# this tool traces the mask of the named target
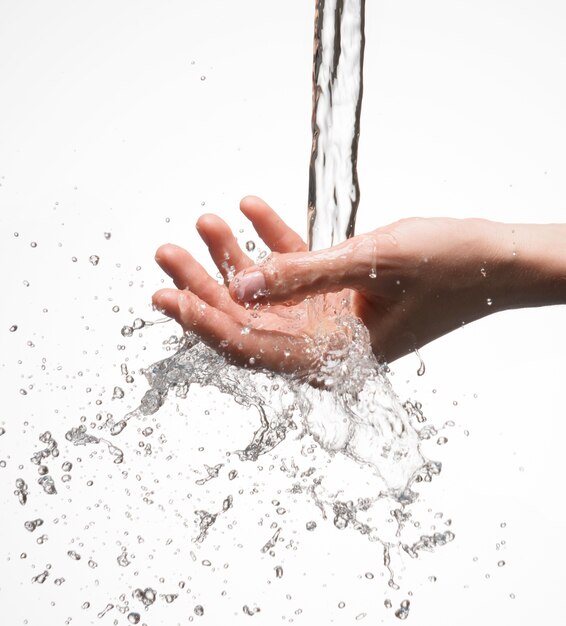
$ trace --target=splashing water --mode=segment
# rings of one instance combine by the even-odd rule
[[[349,311],[347,304],[335,313],[323,296],[312,300],[311,318],[331,318],[334,336],[322,329],[316,343],[319,366],[308,381],[233,365],[188,332],[177,342],[174,355],[150,365],[143,372],[149,385],[138,406],[118,419],[108,414],[92,425],[93,433],[82,423],[65,430],[66,446],[81,454],[111,459],[116,473],[126,479],[130,469],[128,456],[153,454],[149,439],[159,433],[145,424],[173,395],[182,407],[194,386],[204,390],[213,387],[253,413],[258,423],[254,432],[239,440],[220,458],[203,463],[188,458],[188,463],[199,467],[185,484],[204,492],[218,485],[220,498],[209,504],[191,504],[191,492],[183,504],[191,508],[185,520],[182,506],[175,507],[175,515],[183,520],[183,526],[193,529],[188,541],[192,563],[214,572],[214,558],[197,560],[196,553],[215,542],[213,554],[222,553],[219,526],[234,530],[236,511],[247,494],[270,488],[253,478],[244,490],[238,483],[243,473],[227,466],[237,460],[260,472],[264,460],[279,471],[283,484],[272,501],[273,511],[260,520],[261,534],[255,545],[259,558],[278,558],[269,564],[274,580],[293,580],[293,570],[280,564],[282,549],[297,550],[288,510],[300,496],[313,508],[299,526],[312,538],[325,531],[353,531],[368,541],[386,578],[388,592],[401,588],[395,558],[415,559],[454,540],[451,530],[413,536],[407,530],[411,522],[411,506],[419,499],[414,485],[429,481],[440,472],[440,464],[425,459],[419,444],[437,433],[426,421],[419,403],[401,402],[389,382],[386,366],[378,363],[372,351],[367,330]],[[331,246],[353,235],[360,190],[356,173],[362,92],[362,72],[364,48],[364,0],[318,0],[316,13],[313,73],[313,131],[308,204],[309,246],[312,250]],[[162,588],[139,577],[129,591],[129,598],[117,595],[95,609],[97,619],[109,621],[118,611],[133,625],[163,600],[170,605],[178,595],[160,592]],[[30,459],[39,472],[40,497],[58,495],[54,473],[46,466],[59,456],[59,446],[49,431],[39,437],[42,446]],[[23,478],[16,478],[14,495],[29,514],[22,525],[35,540],[38,527],[45,524],[27,502],[31,489]],[[120,568],[120,577],[136,568],[136,549],[122,544],[111,556],[112,565]],[[72,566],[99,567],[80,542],[64,552],[64,559]],[[137,319],[121,328],[121,337],[132,342],[139,331],[157,323]],[[197,619],[209,615],[209,606],[193,594],[191,611]],[[265,613],[252,597],[239,605],[246,617]],[[35,571],[33,582],[43,585],[53,580],[43,565]],[[152,504],[160,496],[143,484],[143,507]],[[63,462],[61,481],[67,484],[77,463]],[[394,614],[401,621],[409,617],[409,600],[403,600]],[[121,386],[111,386],[111,401],[120,402],[126,394]],[[131,369],[124,363],[121,370],[127,384],[132,383]],[[352,484],[350,467],[359,469],[360,484]],[[131,449],[134,427],[144,439]],[[93,254],[88,261],[96,267],[101,259]],[[127,510],[126,519],[135,521],[136,511]],[[183,580],[177,584],[187,593],[191,591]],[[251,253],[256,245],[248,241],[246,248]],[[84,602],[81,609],[89,610],[90,602]],[[422,525],[413,522],[413,532]]]
[[[454,534],[426,536],[411,544],[401,541],[403,522],[410,515],[404,510],[419,497],[411,488],[417,482],[428,481],[440,472],[440,464],[425,460],[420,450],[421,434],[415,426],[424,420],[422,412],[409,403],[402,404],[389,383],[384,365],[378,363],[371,349],[368,331],[349,312],[347,304],[341,312],[332,314],[335,333],[348,341],[334,341],[322,331],[319,369],[312,373],[310,384],[292,377],[245,369],[232,365],[189,333],[185,335],[176,354],[147,368],[145,374],[150,386],[139,407],[114,426],[113,435],[120,433],[131,419],[152,415],[158,411],[172,391],[179,398],[186,398],[191,386],[214,387],[232,396],[237,403],[257,410],[260,425],[246,446],[236,452],[241,461],[257,461],[283,443],[292,431],[300,441],[314,440],[324,451],[323,455],[313,455],[310,474],[323,473],[308,485],[293,483],[293,493],[304,493],[313,500],[325,519],[332,518],[337,529],[351,528],[382,545],[384,564],[390,575],[390,587],[397,588],[390,560],[391,547],[396,547],[416,559],[420,550],[431,550],[450,541]],[[361,110],[365,4],[363,0],[319,0],[316,11],[313,74],[313,139],[310,169],[309,198],[309,248],[316,249],[331,246],[353,235],[359,199],[359,188],[356,169]],[[373,481],[370,493],[364,498],[343,498],[354,489],[335,476],[331,480],[328,464],[339,454],[368,469]],[[384,540],[380,531],[366,521],[373,506],[384,498],[397,502],[397,541]],[[203,543],[220,513],[198,510],[198,543]],[[313,301],[311,315],[329,317],[331,313],[322,295]],[[196,482],[202,484],[217,477],[222,465],[206,466],[207,475]],[[282,528],[278,528],[261,550],[268,553],[277,544]],[[397,615],[402,620],[408,615],[408,606]],[[299,472],[297,468],[288,474],[293,480]]]

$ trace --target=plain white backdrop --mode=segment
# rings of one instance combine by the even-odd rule
[[[48,427],[64,447],[64,432],[82,416],[108,410],[114,384],[128,389],[115,414],[134,406],[146,387],[141,376],[130,386],[123,384],[119,365],[127,360],[134,372],[164,355],[160,339],[175,332],[171,324],[126,344],[119,328],[137,317],[151,318],[150,296],[164,281],[152,258],[157,245],[170,241],[184,245],[205,262],[204,248],[192,226],[201,212],[216,211],[237,229],[246,227],[236,208],[241,197],[251,193],[265,197],[300,233],[305,233],[310,131],[313,0],[206,0],[0,1],[0,256],[3,296],[0,317],[1,426],[7,431],[0,438],[1,531],[0,586],[2,624],[48,624],[127,623],[115,609],[99,622],[95,615],[110,601],[113,571],[96,576],[87,567],[70,573],[65,552],[73,542],[84,541],[97,510],[107,508],[96,554],[119,554],[118,539],[132,518],[113,516],[125,494],[112,488],[121,473],[100,455],[86,461],[65,500],[49,501],[38,491],[29,457],[39,444],[36,436]],[[566,220],[566,6],[557,0],[367,0],[365,87],[359,165],[362,198],[357,233],[408,216],[482,217],[509,222],[560,222]],[[415,357],[393,363],[393,383],[400,396],[420,400],[433,424],[455,421],[446,447],[429,446],[428,455],[443,461],[444,471],[427,496],[432,506],[452,519],[455,543],[406,567],[413,593],[412,624],[559,624],[566,508],[561,494],[565,435],[563,394],[566,365],[566,310],[555,308],[499,313],[439,340],[421,350],[428,370],[420,379]],[[287,583],[297,601],[285,615],[299,623],[353,623],[364,611],[373,623],[397,621],[382,605],[389,592],[382,577],[371,591],[361,587],[348,560],[370,558],[367,546],[330,528],[299,547],[301,566]],[[278,623],[286,597],[250,598],[255,572],[245,572],[245,561],[227,613],[205,613],[201,623],[225,624],[245,619],[240,606],[253,601],[263,606],[253,622]],[[187,546],[164,501],[162,515],[141,508],[130,534],[154,538],[166,584],[177,577],[158,542],[166,535]],[[179,600],[144,616],[149,625],[186,623],[198,596],[195,591],[188,609]],[[163,427],[177,446],[208,436],[204,416],[198,428],[192,422]],[[231,406],[232,418],[222,428],[224,450],[246,437]],[[39,545],[22,525],[37,514],[45,517],[46,544]],[[34,497],[24,510],[12,493],[17,476],[26,476]],[[166,479],[161,457],[143,461],[152,481]],[[222,584],[200,580],[200,594],[217,603]],[[191,412],[210,410],[209,392],[203,390],[192,399]],[[51,562],[54,574],[42,587],[29,581]],[[147,587],[151,563],[138,558],[139,584]],[[94,496],[83,485],[92,475],[100,480]],[[79,607],[92,595],[100,601],[90,612]],[[183,465],[200,468],[214,456],[194,463],[188,453]],[[347,611],[333,610],[342,594],[348,597]],[[56,568],[67,583],[53,586]],[[177,475],[179,494],[190,490]],[[192,504],[186,522],[192,533]]]

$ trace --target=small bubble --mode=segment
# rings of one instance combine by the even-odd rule
[[[306,523],[306,529],[309,531],[313,531],[316,529],[317,525],[315,521],[310,521]]]
[[[89,261],[93,266],[97,266],[99,262],[100,258],[100,257],[96,255],[92,255],[89,257]]]
[[[36,248],[37,246],[37,242],[33,241],[30,244],[30,245],[32,248]]]
[[[78,259],[76,259],[78,258],[74,256],[72,257],[71,258],[72,262],[75,263],[76,263]]]
[[[133,624],[137,624],[139,623],[141,618],[139,613],[135,613],[133,612],[129,614],[127,618],[129,623]]]
[[[343,609],[346,605],[345,606],[345,602],[342,601],[338,603],[338,607],[339,609]]]
[[[448,441],[449,440],[445,437],[439,437],[437,440],[437,445],[443,445],[447,443]]]
[[[245,246],[247,251],[250,252],[254,251],[256,246],[254,241],[250,240],[246,242]]]
[[[134,329],[130,326],[126,326],[128,325],[122,327],[121,332],[122,336],[126,337],[130,337],[134,335],[133,334]]]
[[[10,332],[14,332],[17,331],[18,327],[17,325],[12,325],[9,329]]]
[[[107,241],[108,240],[111,238],[111,233],[109,232],[104,232],[104,237]]]
[[[487,272],[483,266],[480,270],[481,275],[485,278],[487,276]]]
[[[206,80],[206,76],[205,75],[201,75],[200,79],[201,81],[205,81]]]
[[[374,574],[370,572],[366,572],[365,574],[365,578],[370,580],[374,579]]]
[[[502,567],[506,564],[504,560],[500,560],[497,565],[499,566],[497,567]]]
[[[112,307],[112,311],[116,313],[120,311],[120,307],[117,305],[116,305]]]
[[[201,605],[196,605],[194,609],[194,613],[198,616],[203,616],[204,614],[204,607]]]
[[[486,302],[488,306],[492,306],[493,302],[491,298],[487,298],[486,301]]]
[[[281,578],[283,577],[283,570],[282,566],[277,566],[273,569],[275,570],[276,578],[280,579]]]

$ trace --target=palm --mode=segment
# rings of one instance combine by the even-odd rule
[[[170,244],[160,247],[155,258],[162,268],[173,280],[178,289],[164,289],[154,294],[154,304],[179,322],[186,331],[192,331],[199,335],[201,340],[237,364],[299,374],[312,370],[316,358],[314,348],[315,330],[321,327],[320,310],[316,316],[309,314],[309,303],[304,301],[294,305],[244,306],[236,303],[230,295],[228,287],[231,276],[254,265],[254,261],[243,252],[229,227],[218,216],[206,215],[198,221],[197,228],[224,279],[224,284],[218,284],[186,250]],[[274,253],[302,252],[308,248],[303,240],[293,231],[264,203],[255,197],[242,200],[241,210],[252,222],[259,235]],[[330,305],[339,299],[339,293],[327,296]],[[328,314],[328,326],[332,318]]]

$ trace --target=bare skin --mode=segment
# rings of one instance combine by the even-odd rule
[[[409,218],[353,238],[330,249],[310,253],[301,237],[289,228],[274,211],[258,198],[248,197],[241,201],[241,209],[273,254],[258,267],[239,246],[230,228],[216,215],[204,215],[197,221],[197,229],[225,280],[220,286],[186,250],[170,244],[158,248],[156,261],[173,280],[178,289],[162,289],[153,296],[154,305],[179,322],[184,329],[197,333],[203,341],[235,362],[279,371],[301,373],[315,366],[311,349],[319,325],[332,327],[332,317],[309,319],[305,299],[328,292],[328,310],[349,298],[352,312],[368,327],[374,352],[381,359],[392,361],[453,330],[489,314],[506,309],[566,303],[566,225],[505,224],[477,219]]]

